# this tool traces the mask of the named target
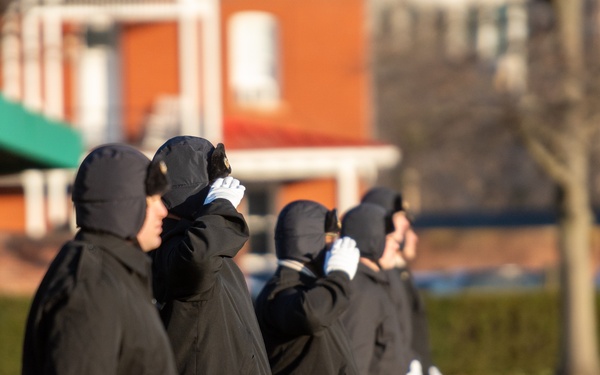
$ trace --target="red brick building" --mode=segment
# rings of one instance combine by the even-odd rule
[[[181,134],[197,135],[225,144],[234,173],[248,188],[244,204],[254,237],[253,247],[260,251],[270,250],[270,228],[279,209],[289,201],[302,198],[317,200],[330,207],[337,206],[342,212],[357,202],[362,191],[375,181],[379,170],[393,168],[400,160],[398,148],[373,140],[373,112],[370,88],[369,36],[367,32],[365,2],[358,0],[308,0],[300,2],[276,0],[218,0],[93,1],[70,0],[39,3],[23,1],[11,4],[5,13],[2,37],[1,86],[4,96],[45,117],[65,121],[82,136],[84,151],[104,142],[126,142],[137,146],[151,156],[156,148],[170,136]],[[52,182],[42,169],[33,169],[42,188],[30,194],[18,174],[0,175],[0,229],[41,235],[71,219],[67,199],[58,205],[50,203],[49,190],[63,190],[67,195],[72,169],[64,169],[63,182]]]

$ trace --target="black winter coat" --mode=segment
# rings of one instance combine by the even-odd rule
[[[425,374],[431,366],[433,366],[430,348],[428,322],[425,304],[414,282],[413,276],[411,272],[408,268],[396,268],[394,270],[397,274],[404,288],[405,295],[406,293],[410,316],[410,324],[412,328],[411,341],[411,348],[416,358],[421,362]]]
[[[150,279],[150,261],[145,253],[131,243],[111,235],[79,232],[74,240],[65,244],[51,264],[34,298],[27,322],[23,352],[22,374],[71,374],[75,375],[140,374],[175,374],[174,360],[169,343],[152,298]]]
[[[387,276],[382,272],[376,272],[360,262],[356,274],[351,283],[352,289],[352,296],[349,307],[342,317],[343,322],[348,332],[358,368],[360,374],[366,375],[383,374],[406,374],[408,368],[403,359],[406,355],[402,350],[400,329],[396,312],[388,292],[389,285]]]
[[[401,338],[400,343],[403,356],[402,359],[404,365],[408,366],[413,359],[421,360],[420,356],[414,351],[412,346],[413,334],[413,295],[407,290],[406,285],[400,273],[396,267],[392,269],[383,271],[388,279],[389,283],[389,287],[388,291],[395,308],[401,334]]]
[[[242,215],[226,199],[216,199],[212,203],[202,206],[196,221],[165,219],[163,225],[163,242],[159,249],[152,252],[155,297],[164,305],[160,313],[174,351],[179,374],[269,374],[270,370],[261,333],[257,322],[245,277],[232,259],[248,239],[248,227]]]
[[[341,322],[341,315],[349,305],[350,280],[347,274],[341,271],[331,272],[328,276],[317,279],[289,268],[280,266],[271,280],[267,282],[256,301],[256,312],[265,342],[273,374],[358,374],[346,331]]]

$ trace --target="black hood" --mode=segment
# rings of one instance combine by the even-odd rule
[[[389,188],[383,187],[375,187],[367,192],[362,199],[361,203],[372,203],[380,206],[384,208],[390,216],[396,212],[404,210],[403,205],[403,200],[401,194]]]
[[[275,232],[275,240],[276,254],[279,259],[290,259],[299,261],[303,263],[310,263],[317,259],[326,246],[326,233],[329,229],[328,217],[332,211],[317,202],[306,200],[299,200],[290,203],[283,208],[278,217]]]
[[[387,213],[383,208],[377,205],[369,203],[362,203],[347,212],[342,219],[342,223],[341,236],[348,236],[355,240],[359,249],[361,257],[376,261],[382,256],[385,246],[386,236],[389,232],[389,221]]]
[[[385,209],[389,218],[388,225],[390,225],[389,232],[393,231],[393,222],[392,217],[397,212],[404,211],[404,202],[401,194],[389,188],[383,187],[375,187],[368,191],[363,197],[361,203],[370,203],[375,204]]]
[[[231,172],[223,144],[219,144],[216,148],[207,140],[203,138],[190,136],[178,136],[167,140],[157,151],[153,160],[163,160],[168,168],[172,189],[163,195],[163,201],[170,213],[189,220],[195,219],[197,213],[203,204],[211,183],[217,178],[228,176]]]
[[[127,145],[112,144],[99,147],[93,150],[82,162],[75,178],[72,197],[76,212],[76,222],[78,226],[85,230],[111,233],[121,238],[128,239],[134,239],[141,228],[145,218],[146,206],[146,179],[150,165],[150,160],[140,152]]]

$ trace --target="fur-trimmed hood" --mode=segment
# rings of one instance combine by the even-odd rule
[[[157,150],[153,160],[162,160],[167,166],[172,187],[170,191],[163,195],[163,201],[170,213],[189,220],[194,220],[199,210],[202,206],[211,184],[216,178],[228,176],[232,171],[228,161],[223,144],[219,143],[215,148],[210,141],[203,138],[191,136],[178,136],[170,139]]]
[[[341,235],[350,237],[355,240],[360,252],[361,257],[367,258],[373,261],[378,261],[381,257],[385,248],[386,236],[390,231],[389,217],[384,209],[378,205],[370,203],[362,203],[350,210],[343,216]]]
[[[82,162],[75,178],[72,197],[76,213],[76,222],[78,226],[87,231],[110,233],[125,239],[134,239],[141,228],[146,215],[146,196],[163,193],[168,187],[167,171],[164,165],[158,161],[151,163],[149,159],[139,151],[130,146],[122,144],[107,144],[99,147],[90,152]]]
[[[302,263],[309,263],[315,261],[326,247],[326,233],[337,231],[337,216],[335,210],[329,210],[322,205],[316,202],[308,200],[299,200],[290,203],[283,208],[278,217],[275,232],[275,240],[276,254],[279,259],[289,259],[298,261]]]
[[[400,193],[386,187],[374,187],[365,194],[362,199],[360,203],[372,203],[380,206],[384,208],[390,216],[397,212],[404,210],[404,204],[402,196]]]

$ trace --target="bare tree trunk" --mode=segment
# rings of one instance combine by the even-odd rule
[[[570,144],[567,149],[566,164],[571,173],[569,180],[559,183],[561,194],[559,202],[560,213],[559,224],[559,248],[561,264],[561,354],[558,373],[565,375],[589,375],[600,374],[597,348],[595,291],[590,263],[590,239],[593,220],[588,190],[588,153],[585,140],[565,140]],[[581,124],[572,123],[572,133],[576,133]]]
[[[583,27],[583,5],[582,0],[554,0],[554,7],[558,20],[560,49],[566,69],[563,84],[563,90],[568,100],[575,101],[581,100],[583,92],[584,56]]]
[[[583,82],[585,69],[584,64],[583,31],[583,5],[581,0],[556,0],[555,4],[560,30],[560,43],[566,70],[563,89],[567,105],[565,116],[567,136],[563,138],[565,165],[569,173],[569,178],[558,182],[562,191],[559,243],[562,266],[562,283],[561,304],[563,312],[562,317],[562,346],[559,373],[567,375],[589,375],[600,374],[596,328],[595,290],[589,262],[590,256],[590,238],[593,219],[589,194],[589,169],[588,160],[589,156],[583,115]]]
[[[558,375],[600,375],[600,363],[598,359],[598,345],[596,331],[596,316],[595,291],[590,261],[591,232],[593,221],[589,191],[589,148],[585,118],[584,78],[585,74],[583,40],[583,0],[555,0],[554,4],[559,26],[559,40],[565,71],[563,78],[563,130],[543,129],[525,131],[525,141],[533,155],[556,182],[560,190],[559,205],[559,247],[561,267],[561,348]],[[543,139],[550,140],[544,144]]]

